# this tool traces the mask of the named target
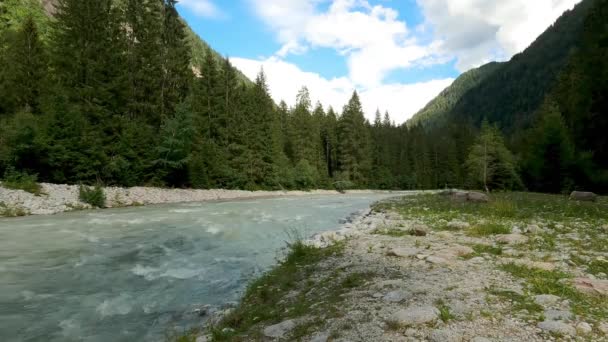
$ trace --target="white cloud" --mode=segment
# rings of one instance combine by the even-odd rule
[[[224,16],[223,12],[210,0],[180,0],[178,4],[190,10],[195,14],[202,17],[209,18],[219,18]]]
[[[567,9],[573,8],[580,0],[512,0],[507,1],[483,0],[417,0],[427,21],[425,27],[433,30],[436,39],[444,41],[443,52],[457,57],[458,61],[457,66],[459,70],[464,71],[472,67],[478,66],[492,60],[509,58],[515,54],[522,51],[528,46]]]
[[[271,95],[276,102],[283,100],[290,106],[294,105],[297,92],[303,86],[308,86],[313,102],[319,101],[326,106],[332,106],[337,112],[341,112],[343,106],[347,103],[356,87],[349,78],[345,77],[326,79],[315,73],[303,71],[295,65],[274,57],[262,61],[239,58],[232,58],[231,62],[253,80],[262,67],[266,73]],[[410,84],[385,84],[365,90],[359,91],[365,115],[368,119],[373,120],[375,111],[379,108],[382,112],[388,110],[392,118],[398,123],[404,122],[423,107],[446,87],[452,83],[454,79],[441,79],[432,81]]]
[[[406,23],[398,19],[398,14],[395,10],[380,5],[372,6],[365,0],[333,0],[326,12],[319,12],[317,6],[323,0],[250,0],[254,5],[257,13],[268,25],[277,32],[277,37],[282,46],[276,55],[282,57],[292,53],[302,53],[311,47],[333,48],[346,57],[349,68],[349,77],[355,84],[368,88],[380,85],[387,75],[393,70],[412,66],[417,62],[438,53],[437,44],[422,45],[411,35]]]

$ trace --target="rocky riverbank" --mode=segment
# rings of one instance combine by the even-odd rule
[[[166,189],[162,188],[142,187],[121,188],[117,187],[107,187],[103,188],[106,198],[106,207],[110,208],[156,204],[178,203],[185,202],[199,202],[219,200],[232,200],[252,198],[294,196],[324,195],[339,194],[337,191],[327,190],[299,191],[256,191],[222,190]],[[0,186],[0,216],[46,215],[81,209],[90,209],[91,206],[79,200],[79,186],[75,185],[41,183],[41,195],[36,195],[20,190],[8,189]],[[352,194],[360,193],[381,192],[369,190],[352,190],[347,192]]]
[[[212,318],[213,325],[198,335],[197,341],[432,341],[436,342],[539,341],[608,341],[608,257],[605,247],[608,240],[608,218],[605,198],[596,204],[570,202],[561,196],[517,195],[500,195],[489,203],[470,203],[439,196],[411,196],[383,203],[344,226],[340,231],[321,233],[308,242],[310,249],[299,247],[278,267],[251,285],[239,306],[223,312],[221,319]]]

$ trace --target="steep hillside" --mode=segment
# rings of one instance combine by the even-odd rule
[[[186,33],[188,42],[192,50],[192,64],[196,69],[196,66],[201,65],[204,59],[206,51],[210,49],[219,63],[223,57],[221,54],[214,50],[200,37],[194,32],[185,20],[183,22],[186,27]],[[40,0],[46,13],[51,16],[55,13],[55,5],[58,0]],[[240,81],[251,86],[252,83],[240,70],[236,69],[237,76]],[[7,0],[11,2],[16,0]],[[25,0],[29,2],[33,0]]]
[[[427,126],[433,126],[441,123],[446,120],[446,115],[452,111],[454,107],[464,94],[478,85],[499,69],[504,63],[491,62],[478,68],[472,69],[464,73],[457,78],[454,83],[444,90],[434,99],[410,119],[407,124],[411,127],[420,124]]]

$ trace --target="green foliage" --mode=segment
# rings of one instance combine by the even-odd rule
[[[80,185],[79,190],[79,200],[94,207],[101,208],[105,208],[106,197],[102,187],[100,185],[96,185],[92,188],[84,185]]]
[[[487,190],[491,189],[496,189],[501,190],[518,188],[522,185],[517,172],[514,159],[510,151],[505,147],[502,135],[498,129],[484,122],[481,133],[474,145],[472,146],[468,156],[466,164],[471,176],[473,187],[477,188],[481,187]]]
[[[503,224],[492,222],[488,222],[486,223],[476,224],[469,232],[470,235],[475,236],[486,236],[500,234],[507,234],[511,233],[511,228]]]
[[[3,181],[1,183],[2,186],[9,189],[13,189],[22,190],[36,195],[40,195],[42,190],[41,186],[37,182],[37,175],[30,175],[26,173],[17,171],[9,167],[5,172]]]

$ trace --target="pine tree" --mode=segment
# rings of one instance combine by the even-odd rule
[[[372,164],[371,157],[370,139],[358,94],[355,90],[348,104],[344,108],[343,113],[339,121],[338,126],[339,151],[338,156],[340,173],[342,171],[342,178],[351,181],[360,187],[366,186],[368,182]]]
[[[471,149],[466,163],[470,174],[473,186],[481,186],[487,191],[497,189],[513,189],[521,187],[521,181],[517,172],[513,155],[505,146],[503,138],[497,127],[490,125],[486,120],[482,126],[481,132],[476,142]]]

